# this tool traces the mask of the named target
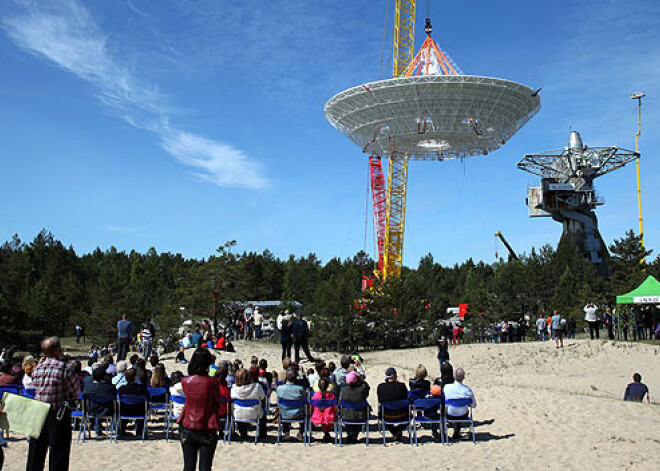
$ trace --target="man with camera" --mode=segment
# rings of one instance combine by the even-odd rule
[[[363,381],[366,379],[366,374],[359,361],[359,360],[351,358],[350,356],[345,355],[341,357],[340,363],[341,367],[335,370],[334,374],[336,383],[341,389],[347,386],[346,378],[350,371],[354,371],[360,375]]]
[[[597,311],[598,309],[596,305],[592,302],[589,302],[584,308],[585,315],[584,319],[587,323],[589,328],[590,336],[591,340],[597,339],[599,339],[599,327]]]

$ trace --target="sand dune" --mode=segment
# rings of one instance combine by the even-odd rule
[[[568,342],[563,350],[556,350],[551,342],[540,343],[464,345],[450,350],[453,366],[464,366],[467,372],[466,383],[473,388],[480,403],[475,413],[478,444],[474,446],[467,440],[446,447],[427,441],[415,449],[401,443],[384,447],[379,443],[380,434],[373,432],[371,446],[355,445],[338,449],[329,444],[313,443],[311,448],[305,448],[299,443],[286,443],[279,446],[269,443],[257,445],[238,443],[228,446],[218,445],[215,461],[216,469],[243,469],[255,467],[272,469],[337,469],[349,463],[358,469],[400,470],[409,468],[466,470],[569,469],[660,470],[660,408],[656,399],[652,405],[627,403],[620,401],[624,388],[635,371],[640,371],[653,396],[660,393],[660,347],[654,345],[581,340]],[[183,469],[180,447],[177,440],[126,441],[116,445],[94,440],[83,444],[73,444],[71,466],[73,470],[102,470],[157,469],[161,471]],[[372,385],[371,403],[376,404],[375,387],[381,381],[386,366],[396,367],[402,380],[407,381],[417,364],[423,363],[435,377],[438,371],[434,348],[371,352],[364,354],[368,382]],[[280,370],[278,345],[259,342],[237,342],[237,354],[220,354],[225,359],[241,358],[246,363],[252,354],[269,359],[270,369]],[[12,441],[6,452],[6,470],[24,469],[27,448],[26,441]],[[338,361],[339,354],[319,354],[323,359]],[[166,360],[168,371],[176,367],[171,360]]]

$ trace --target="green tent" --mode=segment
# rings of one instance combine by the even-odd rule
[[[628,293],[617,296],[616,299],[617,304],[660,304],[660,283],[654,276],[648,276],[646,280],[639,286],[635,289]]]

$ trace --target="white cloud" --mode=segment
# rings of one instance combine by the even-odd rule
[[[180,162],[197,169],[193,174],[196,179],[222,186],[260,188],[266,185],[266,180],[261,174],[261,167],[243,152],[230,145],[183,131],[169,124],[171,111],[157,87],[142,81],[127,68],[113,59],[108,46],[108,40],[86,9],[75,0],[50,0],[44,3],[33,0],[16,1],[18,7],[17,11],[2,18],[2,24],[11,39],[22,49],[47,60],[94,86],[97,90],[98,99],[134,127],[151,131],[158,136],[162,147]]]
[[[161,144],[164,149],[184,164],[199,168],[204,172],[194,174],[199,180],[209,182],[221,186],[231,186],[262,187],[266,185],[266,181],[261,177],[258,165],[250,160],[243,152],[229,145],[217,142],[188,132],[176,131],[168,131],[161,134],[162,140]]]

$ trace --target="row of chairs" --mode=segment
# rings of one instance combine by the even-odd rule
[[[308,447],[311,443],[311,434],[313,426],[311,422],[311,406],[322,410],[333,407],[337,407],[336,419],[332,422],[334,435],[334,445],[343,446],[342,432],[345,426],[359,426],[365,434],[365,444],[369,446],[369,431],[373,420],[377,420],[377,427],[381,433],[384,447],[387,442],[386,429],[388,425],[399,426],[405,426],[408,432],[410,445],[419,445],[418,429],[424,425],[436,426],[440,434],[441,443],[448,444],[449,440],[447,431],[453,424],[464,424],[469,426],[473,442],[476,444],[474,425],[471,407],[466,418],[455,418],[447,415],[440,410],[443,403],[447,406],[460,407],[468,407],[471,403],[471,399],[451,399],[445,400],[438,398],[420,398],[411,400],[406,399],[381,403],[381,413],[376,417],[371,416],[368,401],[353,402],[343,401],[338,403],[336,399],[314,400],[305,399],[294,401],[279,399],[278,406],[288,409],[297,409],[303,412],[302,416],[294,418],[284,418],[281,413],[278,421],[277,444],[281,440],[283,425],[298,423],[303,431],[303,444]],[[258,443],[258,431],[261,419],[245,420],[237,420],[232,410],[225,428],[224,437],[224,442],[230,443],[234,424],[242,422],[251,424],[255,426],[255,444]],[[365,420],[350,420],[345,417],[344,410],[363,411]],[[253,407],[259,404],[257,400],[233,400],[232,405],[240,407]],[[387,411],[394,411],[407,410],[407,415],[401,419],[387,419]],[[429,410],[438,412],[429,414]]]
[[[418,427],[425,425],[436,426],[439,430],[442,444],[448,444],[448,426],[458,423],[469,425],[473,442],[476,443],[471,407],[468,417],[464,419],[453,418],[441,413],[428,415],[426,411],[434,410],[438,412],[444,400],[438,398],[425,398],[411,391],[410,400],[392,401],[381,404],[381,412],[377,418],[370,415],[370,407],[367,401],[357,402],[342,401],[338,403],[335,399],[290,401],[279,399],[278,406],[290,409],[301,409],[303,413],[302,417],[284,418],[281,414],[278,422],[277,443],[280,443],[284,424],[300,424],[303,434],[303,443],[306,447],[311,444],[311,407],[322,409],[337,407],[337,416],[333,423],[334,445],[343,446],[342,431],[345,426],[360,426],[365,434],[365,444],[369,446],[369,431],[373,420],[377,420],[377,428],[382,433],[383,445],[386,445],[386,429],[388,425],[403,426],[407,428],[410,444],[418,445]],[[173,410],[175,404],[185,405],[185,396],[169,396],[167,388],[148,388],[149,397],[133,395],[98,397],[79,395],[81,408],[72,412],[72,420],[78,423],[78,441],[85,441],[85,434],[91,435],[90,423],[94,418],[111,423],[108,439],[117,441],[121,420],[143,421],[142,441],[146,438],[147,426],[150,416],[162,413],[166,437],[168,441],[174,417]],[[233,412],[234,407],[250,408],[259,405],[259,400],[245,400],[233,399],[230,404],[228,418],[224,417],[223,443],[230,443],[236,424],[242,422],[255,426],[255,444],[258,443],[260,418],[252,420],[238,420]],[[112,413],[106,416],[94,417],[89,410],[92,404],[104,406],[112,405]],[[405,419],[397,420],[384,419],[387,410],[400,410],[408,408],[408,414]],[[345,419],[344,410],[363,411],[366,419],[358,421]],[[30,391],[17,386],[0,388],[0,395],[5,392],[30,396]],[[445,405],[457,407],[469,406],[470,399],[454,399],[444,401]],[[144,406],[144,414],[130,414],[121,411],[122,405],[131,407]]]
[[[85,441],[85,435],[91,435],[90,424],[92,420],[97,419],[103,421],[110,422],[110,432],[107,439],[117,441],[122,420],[131,420],[143,423],[141,440],[145,440],[147,432],[147,423],[152,416],[162,413],[166,431],[169,432],[170,416],[171,407],[167,388],[148,388],[148,396],[142,395],[126,395],[88,396],[83,393],[78,396],[80,408],[71,412],[74,425],[78,425],[78,436],[77,441]],[[99,416],[91,412],[91,405],[95,405],[108,408],[112,410],[111,414]],[[141,414],[129,413],[136,408],[140,408]]]

